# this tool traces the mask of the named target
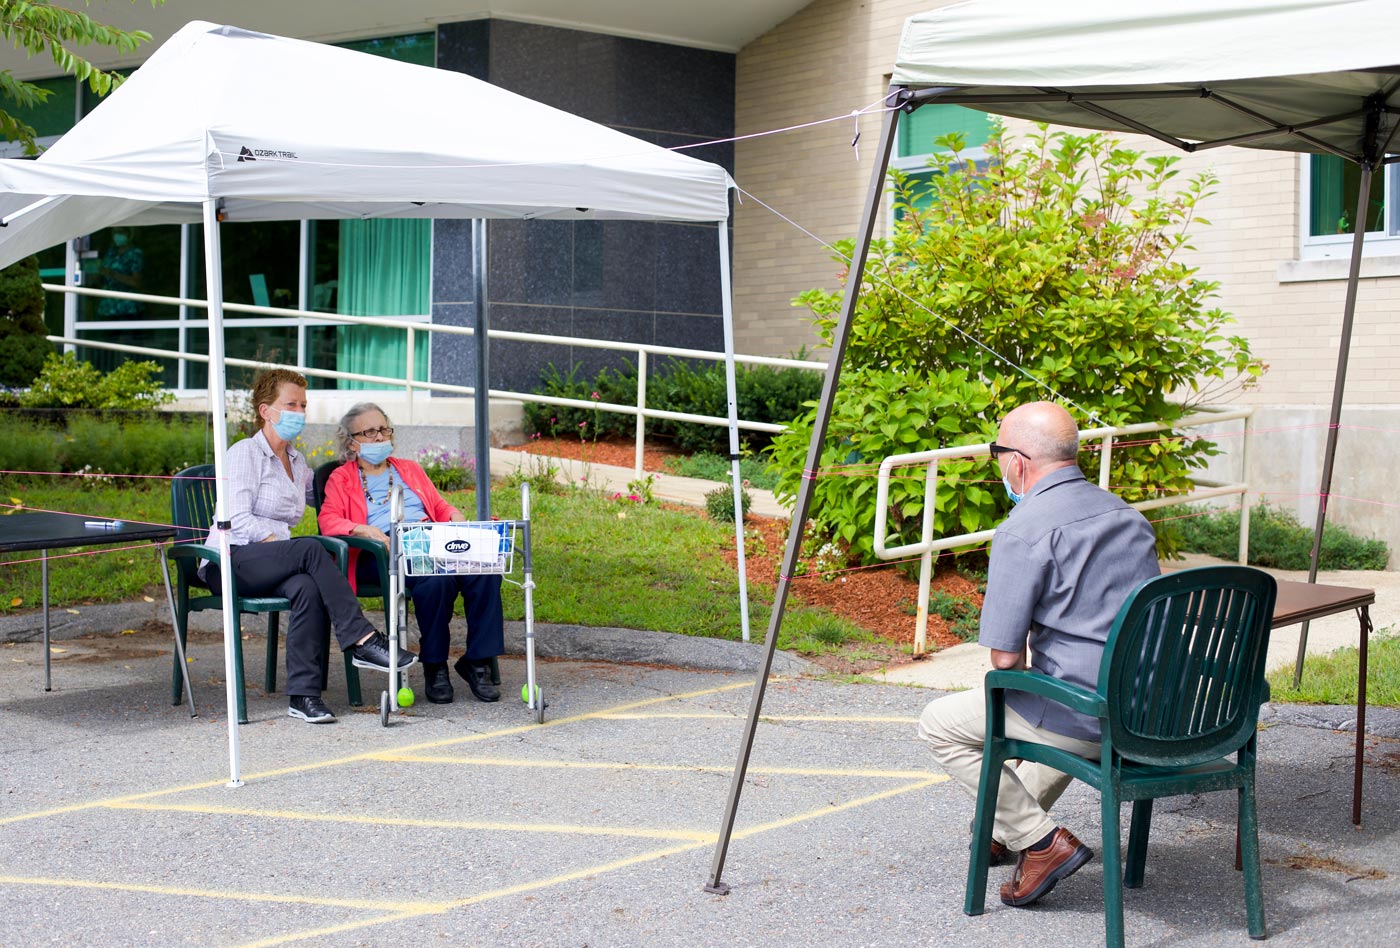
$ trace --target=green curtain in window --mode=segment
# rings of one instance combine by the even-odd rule
[[[1354,232],[1349,222],[1354,210],[1344,209],[1345,171],[1343,159],[1333,155],[1312,155],[1311,160],[1310,212],[1310,236],[1318,236]]]
[[[349,220],[340,222],[337,312],[348,315],[375,316],[423,315],[429,312],[430,300],[431,222],[424,220]],[[402,379],[407,371],[407,335],[401,330],[376,327],[351,326],[337,329],[337,366],[339,370]],[[415,381],[428,380],[429,334],[415,333]],[[374,387],[367,383],[343,380],[339,384],[340,389],[360,389]]]

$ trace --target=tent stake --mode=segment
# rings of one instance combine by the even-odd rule
[[[875,222],[881,205],[881,197],[899,112],[889,109],[884,113],[880,142],[858,233],[858,245],[851,262],[841,314],[834,333],[831,354],[811,438],[805,467],[794,506],[787,545],[772,608],[766,639],[764,658],[757,671],[750,707],[729,792],[706,892],[722,895],[728,894],[730,888],[721,879],[765,691],[775,652],[791,578],[795,570],[816,476],[820,463],[830,416],[839,381],[841,364],[847,344]],[[886,103],[901,104],[908,100],[906,90],[894,86]]]

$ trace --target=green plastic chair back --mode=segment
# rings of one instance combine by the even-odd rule
[[[1106,645],[1098,691],[1108,702],[1107,723],[1114,751],[1127,760],[1164,767],[1187,767],[1214,760],[1237,750],[1255,730],[1263,683],[1264,661],[1277,584],[1267,573],[1244,567],[1221,566],[1166,574],[1136,588],[1120,610]]]

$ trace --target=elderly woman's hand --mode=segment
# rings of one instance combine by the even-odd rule
[[[375,540],[383,544],[387,547],[389,544],[389,539],[385,533],[377,528],[366,524],[356,525],[352,532],[352,536],[367,538]]]

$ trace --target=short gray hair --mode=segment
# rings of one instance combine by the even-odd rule
[[[351,406],[339,421],[334,438],[334,449],[337,457],[343,461],[349,460],[353,454],[350,450],[350,446],[354,439],[351,433],[355,421],[358,417],[371,411],[377,411],[384,417],[386,426],[392,427],[392,422],[386,412],[378,404],[371,402],[362,402]]]

